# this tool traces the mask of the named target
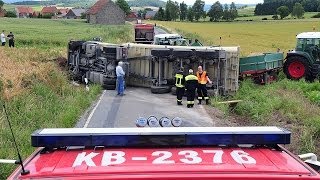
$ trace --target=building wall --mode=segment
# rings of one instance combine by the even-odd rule
[[[90,16],[90,23],[104,24],[115,25],[125,24],[125,14],[123,10],[118,6],[111,1],[103,8],[103,9],[96,14],[96,22],[93,22],[93,21]]]

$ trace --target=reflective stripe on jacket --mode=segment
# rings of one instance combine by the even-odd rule
[[[180,87],[180,88],[184,87],[184,76],[181,74],[177,74],[175,75],[176,81],[176,85],[175,83],[176,87]]]

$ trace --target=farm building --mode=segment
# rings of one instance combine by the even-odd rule
[[[51,15],[56,16],[58,14],[59,10],[54,6],[46,6],[48,7],[43,7],[42,11],[41,9],[41,14],[44,15]]]
[[[112,1],[110,0],[99,0],[88,10],[87,15],[87,22],[95,24],[105,24],[114,25],[125,24],[125,12],[117,5]]]
[[[68,13],[70,9],[68,8],[60,8],[62,9],[58,9],[57,18],[65,18],[67,13]]]
[[[137,14],[137,12],[132,12],[126,16],[126,20],[129,21],[136,21],[138,17]]]
[[[0,17],[4,17],[5,16],[7,11],[4,9],[0,8]]]
[[[32,17],[34,12],[32,8],[27,6],[19,6],[15,8],[16,14],[18,18],[28,18]]]
[[[145,19],[153,19],[157,12],[158,11],[147,11],[146,14]]]
[[[72,9],[66,14],[66,18],[69,19],[80,19],[82,15],[82,14],[86,13],[86,10],[84,9]]]

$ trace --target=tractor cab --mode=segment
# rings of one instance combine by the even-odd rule
[[[297,35],[297,43],[296,47],[294,51],[290,51],[285,59],[284,68],[283,67],[284,72],[289,79],[296,80],[303,78],[310,82],[314,81],[314,79],[318,77],[320,68],[320,32],[305,32]]]

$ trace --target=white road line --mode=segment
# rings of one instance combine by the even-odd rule
[[[104,90],[98,101],[96,105],[93,109],[88,117],[88,118],[83,128],[87,128],[90,122],[93,115],[100,103],[102,99],[106,92],[106,90]]]
[[[147,157],[132,157],[132,160],[139,160],[137,161],[141,160],[144,161],[142,160],[147,160]]]

